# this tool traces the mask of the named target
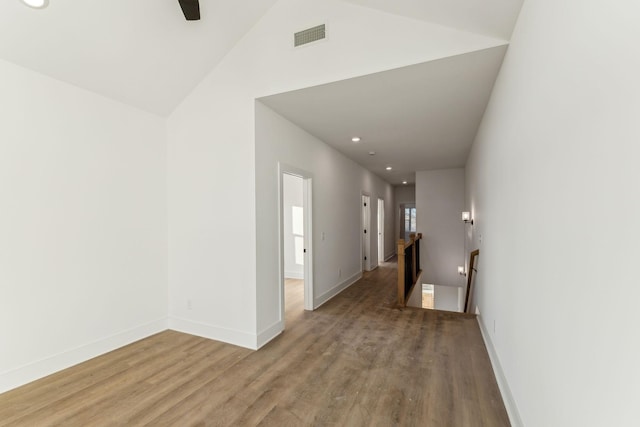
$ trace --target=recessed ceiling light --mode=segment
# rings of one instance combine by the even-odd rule
[[[352,142],[357,143],[361,141],[361,138],[359,137],[353,137],[352,140]]]
[[[370,151],[369,154],[371,156],[375,155],[377,153],[374,151]]]
[[[28,6],[32,8],[41,9],[47,7],[49,3],[49,0],[22,0],[23,3]]]
[[[402,181],[402,184],[405,185],[409,182],[406,181]]]
[[[386,169],[388,171],[392,170],[392,167],[391,166],[387,166]]]

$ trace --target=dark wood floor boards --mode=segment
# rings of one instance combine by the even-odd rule
[[[509,426],[508,420],[475,317],[471,315],[408,308],[401,310],[394,307],[396,271],[393,264],[384,264],[314,312],[303,311],[303,281],[288,281],[286,288],[286,331],[257,352],[173,331],[167,331],[20,388],[0,396],[0,426],[187,426],[191,425],[214,426],[333,426]]]

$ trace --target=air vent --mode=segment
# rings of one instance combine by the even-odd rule
[[[326,36],[326,31],[325,24],[318,26],[301,31],[294,34],[294,46],[296,47],[304,45],[313,42],[324,39]]]

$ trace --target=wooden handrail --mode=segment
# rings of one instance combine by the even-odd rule
[[[465,303],[464,310],[465,313],[470,313],[471,311],[469,305],[470,301],[470,297],[473,291],[472,288],[474,272],[476,272],[476,259],[479,255],[480,252],[478,248],[470,253],[469,266],[468,273],[467,278],[468,276],[466,291]]]
[[[408,300],[415,286],[417,279],[420,275],[421,271],[418,266],[419,241],[423,238],[421,233],[415,234],[412,233],[408,242],[403,239],[398,239],[398,280],[397,284],[398,294],[398,307],[405,307]],[[407,282],[407,252],[409,252],[409,265],[411,276],[411,281],[410,286]]]
[[[407,246],[405,244],[404,239],[399,239],[398,242],[397,263],[398,275],[397,286],[398,306],[403,307],[406,305],[405,297],[405,250]]]

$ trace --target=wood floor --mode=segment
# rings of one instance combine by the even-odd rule
[[[385,264],[314,312],[304,312],[301,285],[287,285],[286,331],[258,352],[171,331],[164,332],[0,396],[0,426],[6,426],[192,426],[447,426],[508,426],[509,422],[475,318],[471,315],[416,309],[399,310],[393,307],[395,270],[392,264]]]

